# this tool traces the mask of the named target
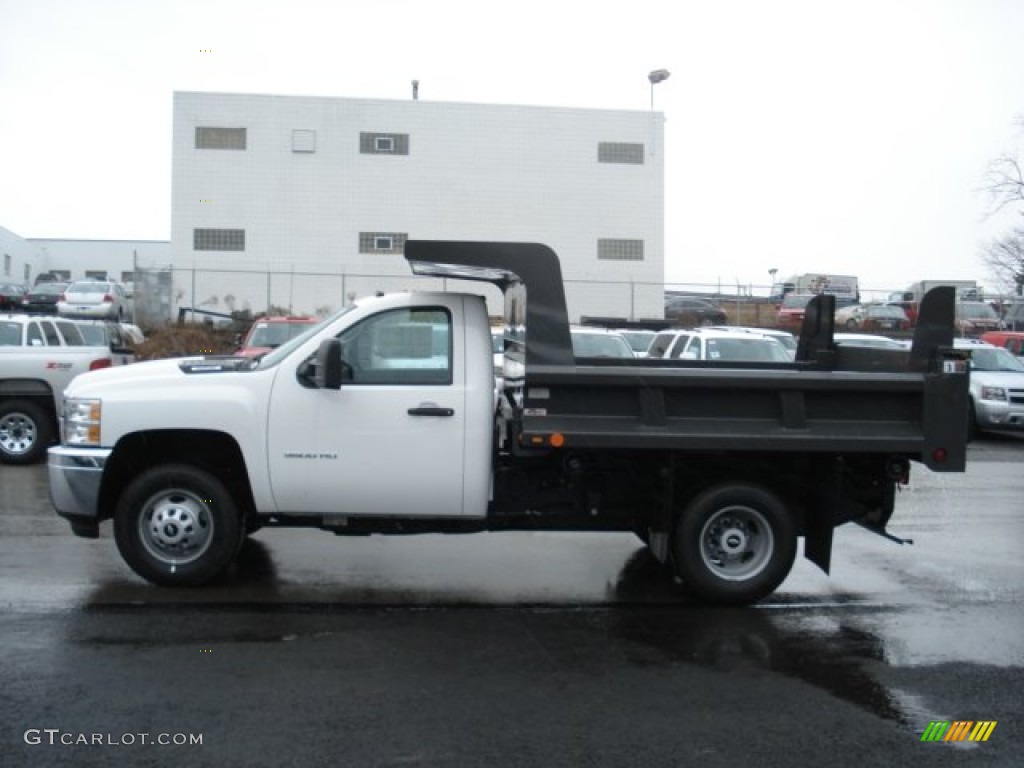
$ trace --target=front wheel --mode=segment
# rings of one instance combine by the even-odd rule
[[[243,538],[243,531],[238,510],[233,498],[222,482],[209,472],[187,465],[166,465],[146,470],[131,482],[119,499],[114,516],[115,539],[122,557],[137,574],[154,583],[167,586],[197,586],[208,582],[225,572],[234,560]]]
[[[760,486],[736,483],[716,486],[701,493],[682,512],[674,534],[673,553],[676,572],[690,593],[707,602],[727,604],[749,604],[771,594],[788,575],[796,555],[796,534],[792,517],[777,496]]]

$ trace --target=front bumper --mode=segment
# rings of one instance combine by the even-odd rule
[[[74,534],[90,538],[96,538],[100,516],[98,503],[103,471],[112,450],[97,448],[74,448],[59,446],[48,449],[48,474],[51,501],[58,514],[70,521]]]
[[[1024,405],[1000,401],[976,399],[975,406],[978,426],[985,429],[1024,430]]]

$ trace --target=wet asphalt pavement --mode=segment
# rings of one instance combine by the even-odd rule
[[[512,533],[447,536],[339,538],[320,531],[262,530],[248,542],[236,572],[219,584],[199,590],[160,589],[142,582],[120,561],[108,526],[98,541],[77,540],[48,507],[44,467],[0,467],[0,765],[418,766],[827,766],[924,765],[1018,766],[1024,764],[1024,437],[994,435],[971,444],[967,474],[933,474],[917,466],[889,530],[916,543],[901,547],[850,525],[837,531],[831,578],[801,559],[776,595],[754,608],[714,609],[690,601],[629,535]],[[985,743],[921,743],[921,733],[932,720],[994,720],[998,723]]]

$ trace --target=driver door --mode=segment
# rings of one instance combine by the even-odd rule
[[[456,332],[452,317],[461,317],[455,295],[448,306],[388,308],[366,317],[340,334],[345,372],[341,390],[314,389],[296,375],[297,363],[279,372],[274,384],[269,415],[268,452],[272,488],[277,508],[283,513],[389,516],[462,516],[465,415],[464,338]]]

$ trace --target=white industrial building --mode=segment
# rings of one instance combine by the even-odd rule
[[[298,313],[325,312],[366,293],[426,286],[422,278],[412,278],[401,254],[406,239],[496,240],[542,242],[561,256],[571,316],[661,317],[663,309],[664,222],[663,119],[662,113],[386,100],[179,92],[174,97],[172,221],[173,304],[217,311],[279,307]]]
[[[160,265],[165,269],[170,265],[171,243],[165,240],[110,240],[51,238],[24,238],[0,226],[0,282],[33,284],[37,276],[44,273],[52,274],[63,280],[70,281],[92,278],[112,279],[127,283],[133,282],[133,266],[136,262],[148,265]]]

